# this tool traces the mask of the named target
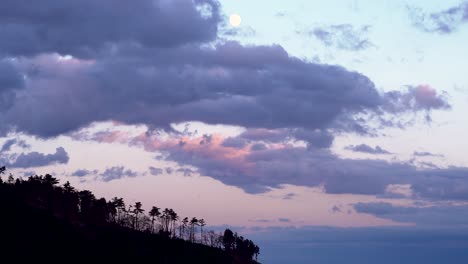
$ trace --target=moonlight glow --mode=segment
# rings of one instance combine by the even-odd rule
[[[229,19],[230,24],[235,27],[236,27],[240,26],[242,20],[240,16],[241,15],[236,14],[232,14]]]

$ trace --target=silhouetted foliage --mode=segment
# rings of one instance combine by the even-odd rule
[[[123,198],[115,197],[109,201],[103,198],[98,198],[89,190],[77,191],[68,181],[61,187],[58,179],[49,174],[42,176],[35,175],[24,180],[20,178],[15,180],[10,173],[7,182],[3,182],[2,177],[6,172],[6,167],[0,167],[0,210],[4,214],[0,219],[0,231],[2,244],[0,248],[17,256],[46,257],[56,257],[60,255],[81,260],[93,260],[102,257],[108,262],[112,260],[119,262],[125,259],[133,262],[137,259],[145,260],[148,256],[155,263],[255,263],[260,250],[253,242],[240,236],[228,229],[221,235],[211,231],[206,232],[203,228],[206,224],[204,219],[181,217],[172,209],[166,207],[161,213],[160,208],[153,206],[146,216],[141,201],[126,207]],[[199,233],[196,226],[200,226]]]

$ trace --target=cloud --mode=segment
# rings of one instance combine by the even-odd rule
[[[441,157],[441,158],[445,156],[441,154],[435,154],[428,152],[423,152],[425,151],[421,152],[415,151],[413,154],[413,156],[420,157]]]
[[[342,211],[341,207],[337,205],[334,205],[331,210],[332,210],[333,213],[341,213]]]
[[[251,151],[259,151],[266,150],[267,148],[267,146],[265,144],[261,143],[257,143],[253,144],[250,148]]]
[[[46,166],[58,164],[67,164],[69,160],[68,154],[63,147],[59,147],[54,154],[44,154],[37,152],[31,152],[26,154],[22,153],[23,154],[18,155],[15,161],[10,163],[8,167],[15,168],[29,168]]]
[[[229,137],[224,140],[222,144],[225,147],[238,148],[240,149],[244,147],[248,144],[248,142],[247,140],[240,137]]]
[[[198,121],[210,124],[234,125],[252,129],[287,130],[297,137],[303,136],[314,147],[328,147],[333,140],[333,131],[366,133],[370,131],[368,118],[357,118],[358,115],[371,116],[381,116],[382,111],[393,114],[411,113],[433,109],[446,109],[440,104],[449,105],[438,96],[436,101],[427,101],[417,92],[411,97],[403,93],[381,94],[366,76],[341,67],[307,62],[291,56],[280,46],[244,46],[236,42],[223,42],[212,46],[191,45],[162,48],[116,43],[111,54],[102,54],[88,59],[68,58],[52,54],[20,58],[15,62],[28,78],[28,85],[7,111],[0,112],[4,133],[13,130],[43,137],[51,137],[72,132],[95,122],[112,120],[128,124],[145,124],[153,128],[170,129],[170,124],[191,121]],[[40,71],[33,74],[25,70],[33,63]],[[404,104],[412,98],[416,98],[416,104]],[[43,109],[36,112],[30,109]]]
[[[291,222],[291,220],[287,218],[279,218],[278,221],[283,223],[287,223]]]
[[[16,144],[16,139],[9,139],[11,140],[7,140],[3,145],[0,151],[0,152],[4,152],[9,151],[14,144]]]
[[[135,2],[104,0],[99,1],[83,0],[74,3],[54,0],[44,0],[26,5],[20,2],[12,0],[2,1],[2,9],[0,13],[0,34],[3,40],[0,44],[0,55],[13,56],[31,56],[43,53],[56,53],[78,57],[92,57],[112,49],[114,44],[125,43],[147,47],[169,47],[195,43],[208,42],[216,38],[218,24],[221,19],[218,2],[213,0],[197,0],[193,1],[177,0],[172,1],[158,0],[142,0]]]
[[[381,197],[397,197],[392,193],[396,192],[410,198],[436,200],[468,200],[468,167],[418,167],[412,162],[391,161],[368,159],[358,159],[342,158],[327,149],[310,149],[305,146],[293,145],[288,142],[278,143],[270,143],[263,151],[252,151],[251,146],[259,141],[253,141],[241,148],[224,147],[225,138],[218,134],[213,134],[210,144],[198,144],[203,137],[188,137],[184,136],[168,138],[164,135],[143,133],[135,137],[130,137],[126,140],[131,144],[141,146],[147,151],[164,153],[165,159],[169,161],[175,161],[181,166],[189,166],[195,168],[197,174],[211,177],[231,186],[236,186],[249,193],[264,193],[269,191],[273,188],[280,188],[284,185],[292,185],[322,188],[324,192],[332,194],[351,194],[374,195]],[[174,170],[169,168],[168,174]]]
[[[13,145],[17,145],[20,147],[24,149],[30,148],[30,144],[29,146],[24,140],[12,139],[10,139],[6,141],[0,149],[0,152],[6,152],[11,150],[11,147],[15,146]]]
[[[416,86],[409,86],[406,92],[401,92],[397,91],[387,92],[384,96],[389,100],[385,100],[388,104],[384,106],[388,112],[403,112],[409,109],[420,110],[425,110],[450,109],[451,107],[447,101],[446,94],[437,94],[437,91],[429,85],[420,85]]]
[[[371,154],[390,154],[392,153],[380,147],[381,146],[376,146],[375,148],[365,144],[361,144],[359,145],[352,145],[345,147],[345,149],[350,150],[356,152],[366,153]]]
[[[373,45],[366,36],[369,32],[370,26],[363,26],[357,29],[353,26],[349,24],[341,24],[337,25],[332,25],[328,26],[316,27],[311,30],[300,32],[314,37],[327,46],[332,47],[339,49],[353,51],[358,51],[366,49]]]
[[[99,171],[97,170],[89,171],[91,170],[83,169],[79,169],[77,170],[70,175],[73,176],[80,177],[84,177],[86,176],[98,174]]]
[[[389,203],[379,202],[377,203],[358,203],[354,205],[354,208],[357,212],[371,214],[381,218],[389,219],[397,222],[412,223],[419,225],[450,227],[457,226],[463,226],[468,227],[468,224],[466,220],[468,217],[468,205],[444,205],[424,207],[404,206],[396,206]]]
[[[163,169],[159,168],[151,167],[149,167],[150,174],[154,176],[157,176],[163,174]]]
[[[445,34],[449,34],[454,32],[463,24],[468,22],[468,1],[464,1],[456,6],[454,6],[440,12],[428,13],[423,12],[421,9],[417,8],[409,7],[408,9],[412,20],[414,25],[419,29],[425,32],[434,33]]]
[[[20,72],[14,65],[11,61],[2,58],[0,54],[0,111],[5,111],[14,104],[15,97],[15,92],[20,89],[24,88],[25,84]],[[0,51],[1,54],[1,48]]]
[[[290,200],[297,196],[295,193],[290,193],[286,194],[283,198],[283,200]]]
[[[115,167],[108,168],[102,173],[100,175],[102,180],[106,182],[107,182],[124,178],[129,177],[135,177],[139,174],[129,169],[126,170],[125,167],[121,166],[113,166]]]
[[[188,177],[193,176],[191,175],[197,173],[198,172],[189,168],[180,168],[175,171],[178,172],[179,172],[183,174],[183,176]]]

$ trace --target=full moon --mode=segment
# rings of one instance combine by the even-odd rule
[[[240,16],[241,15],[236,14],[232,14],[229,19],[229,21],[232,26],[236,27],[240,25],[242,20]]]

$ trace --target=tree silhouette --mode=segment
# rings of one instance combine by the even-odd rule
[[[227,252],[231,252],[234,248],[235,240],[234,234],[230,229],[226,229],[223,236],[223,244],[224,248]]]
[[[195,241],[195,227],[198,223],[198,219],[195,217],[193,217],[190,222],[190,241],[193,242]]]
[[[179,219],[179,217],[177,213],[172,209],[170,209],[170,218],[172,222],[172,235],[174,238],[176,234],[175,229],[176,231],[176,223]]]
[[[200,227],[200,233],[201,235],[200,240],[202,244],[204,243],[203,228],[206,224],[204,219],[200,219],[198,222],[198,223]]]
[[[114,197],[111,201],[114,207],[116,208],[117,212],[117,223],[122,224],[122,216],[122,212],[125,212],[125,204],[123,198],[120,198]]]
[[[151,232],[155,233],[154,232],[154,225],[155,219],[159,217],[161,214],[159,210],[161,209],[155,206],[154,205],[150,211],[149,210],[149,214],[151,217]]]
[[[189,223],[188,217],[186,217],[182,220],[181,227],[181,231],[179,235],[182,238],[184,238],[186,231],[188,227],[188,223]]]
[[[142,209],[142,203],[140,202],[136,202],[134,208],[133,213],[135,214],[134,223],[134,228],[135,230],[139,230],[138,223],[138,218],[139,214],[143,213],[144,211],[144,209]]]

